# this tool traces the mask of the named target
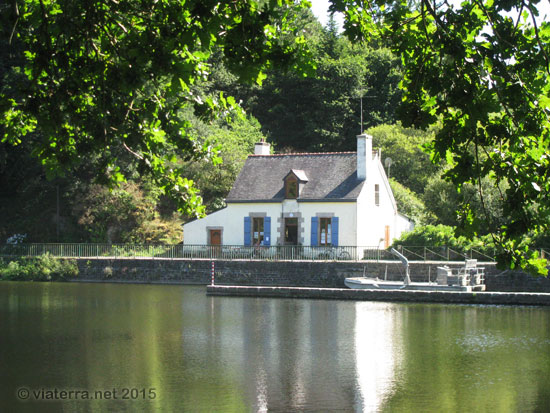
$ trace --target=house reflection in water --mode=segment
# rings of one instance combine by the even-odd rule
[[[379,409],[392,390],[393,376],[399,363],[398,357],[393,353],[397,345],[394,330],[396,319],[392,304],[310,300],[284,300],[241,298],[216,299],[210,321],[214,324],[213,335],[206,340],[213,346],[208,349],[210,362],[223,372],[219,374],[229,381],[222,387],[229,391],[239,389],[237,398],[254,411],[280,410],[284,411],[325,410],[373,411]],[[222,390],[218,397],[229,397]]]
[[[354,410],[366,412],[380,411],[383,404],[393,393],[397,370],[397,366],[401,365],[403,351],[400,351],[401,342],[396,324],[399,320],[395,310],[395,304],[362,302],[356,303],[354,335],[355,343],[356,377],[359,397]]]

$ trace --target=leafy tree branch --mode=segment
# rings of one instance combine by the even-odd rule
[[[201,215],[204,210],[192,181],[185,178],[185,171],[169,165],[175,156],[186,160],[217,157],[208,144],[199,145],[196,136],[190,134],[187,120],[182,117],[182,109],[190,105],[204,119],[237,115],[240,111],[233,98],[198,94],[197,83],[208,78],[211,70],[209,60],[214,50],[221,50],[225,65],[242,80],[261,82],[265,71],[274,65],[291,67],[305,74],[311,69],[309,53],[301,35],[293,27],[295,12],[306,7],[307,2],[281,1],[166,1],[152,2],[89,0],[75,1],[16,0],[8,7],[2,6],[1,21],[8,51],[8,70],[2,73],[2,86],[0,90],[0,130],[2,142],[18,144],[25,139],[33,139],[37,156],[53,176],[75,166],[81,158],[97,153],[111,153],[110,161],[98,166],[100,174],[113,185],[124,180],[125,175],[115,155],[120,147],[130,152],[146,168],[163,190],[178,199],[181,210],[189,215]]]
[[[504,222],[492,232],[502,248],[501,264],[513,267],[519,265],[533,272],[547,274],[545,263],[529,250],[525,237],[543,232],[549,229],[550,111],[549,57],[550,51],[550,23],[537,20],[539,0],[513,0],[502,2],[490,0],[467,0],[458,5],[423,0],[419,2],[375,0],[365,2],[333,1],[333,10],[345,12],[350,22],[362,20],[357,26],[345,26],[347,33],[356,38],[370,38],[372,32],[381,31],[384,39],[401,58],[405,75],[402,82],[403,100],[398,113],[404,125],[424,128],[437,122],[442,125],[432,144],[427,146],[435,163],[445,159],[450,167],[444,175],[459,188],[469,182],[481,189],[480,181],[485,178],[506,183],[506,190],[502,192]],[[483,209],[475,211],[465,199],[456,209],[464,213],[462,231],[475,235],[481,231],[479,215],[484,213]],[[367,13],[367,9],[376,9],[378,13]]]

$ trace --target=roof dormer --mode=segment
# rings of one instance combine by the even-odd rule
[[[304,171],[302,170],[291,169],[287,175],[283,178],[285,189],[285,198],[290,199],[294,199],[298,198],[308,180],[308,179]]]

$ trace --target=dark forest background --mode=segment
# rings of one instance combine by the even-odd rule
[[[374,148],[381,148],[383,161],[391,157],[391,165],[387,170],[400,212],[412,218],[419,228],[411,242],[453,243],[454,227],[461,225],[454,209],[459,200],[467,199],[474,208],[480,201],[475,187],[466,185],[459,192],[454,185],[440,178],[446,167],[445,161],[433,164],[422,148],[433,139],[435,128],[423,131],[401,127],[395,112],[401,99],[399,83],[402,78],[400,62],[383,44],[353,44],[339,33],[333,19],[324,28],[309,10],[304,12],[300,19],[301,28],[312,51],[316,74],[305,77],[273,66],[261,86],[242,83],[224,67],[221,56],[214,55],[210,62],[213,67],[211,78],[193,86],[203,94],[234,96],[246,115],[233,121],[219,120],[206,123],[190,109],[182,113],[202,142],[218,147],[223,163],[217,165],[205,160],[174,160],[187,171],[187,175],[197,184],[208,213],[224,207],[224,199],[248,154],[252,153],[255,142],[266,138],[276,152],[300,152],[353,151],[361,128],[361,99],[364,131],[374,136]],[[129,180],[111,189],[95,168],[103,159],[85,159],[62,176],[48,177],[44,166],[37,162],[31,138],[16,146],[0,143],[0,243],[18,234],[26,242],[86,242],[181,243],[181,225],[187,218],[178,213],[175,204],[158,190],[150,177],[141,170],[133,158],[125,151],[116,154]],[[495,187],[487,182],[484,189],[484,203],[493,225],[498,225],[502,206]]]

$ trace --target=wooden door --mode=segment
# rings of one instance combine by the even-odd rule
[[[386,250],[389,246],[390,242],[390,226],[385,225],[385,234],[384,243]]]
[[[221,245],[221,230],[217,229],[213,230],[210,230],[210,244],[213,245]]]
[[[214,257],[219,257],[221,253],[221,230],[217,229],[213,229],[215,230],[210,230],[210,234],[211,256]]]

